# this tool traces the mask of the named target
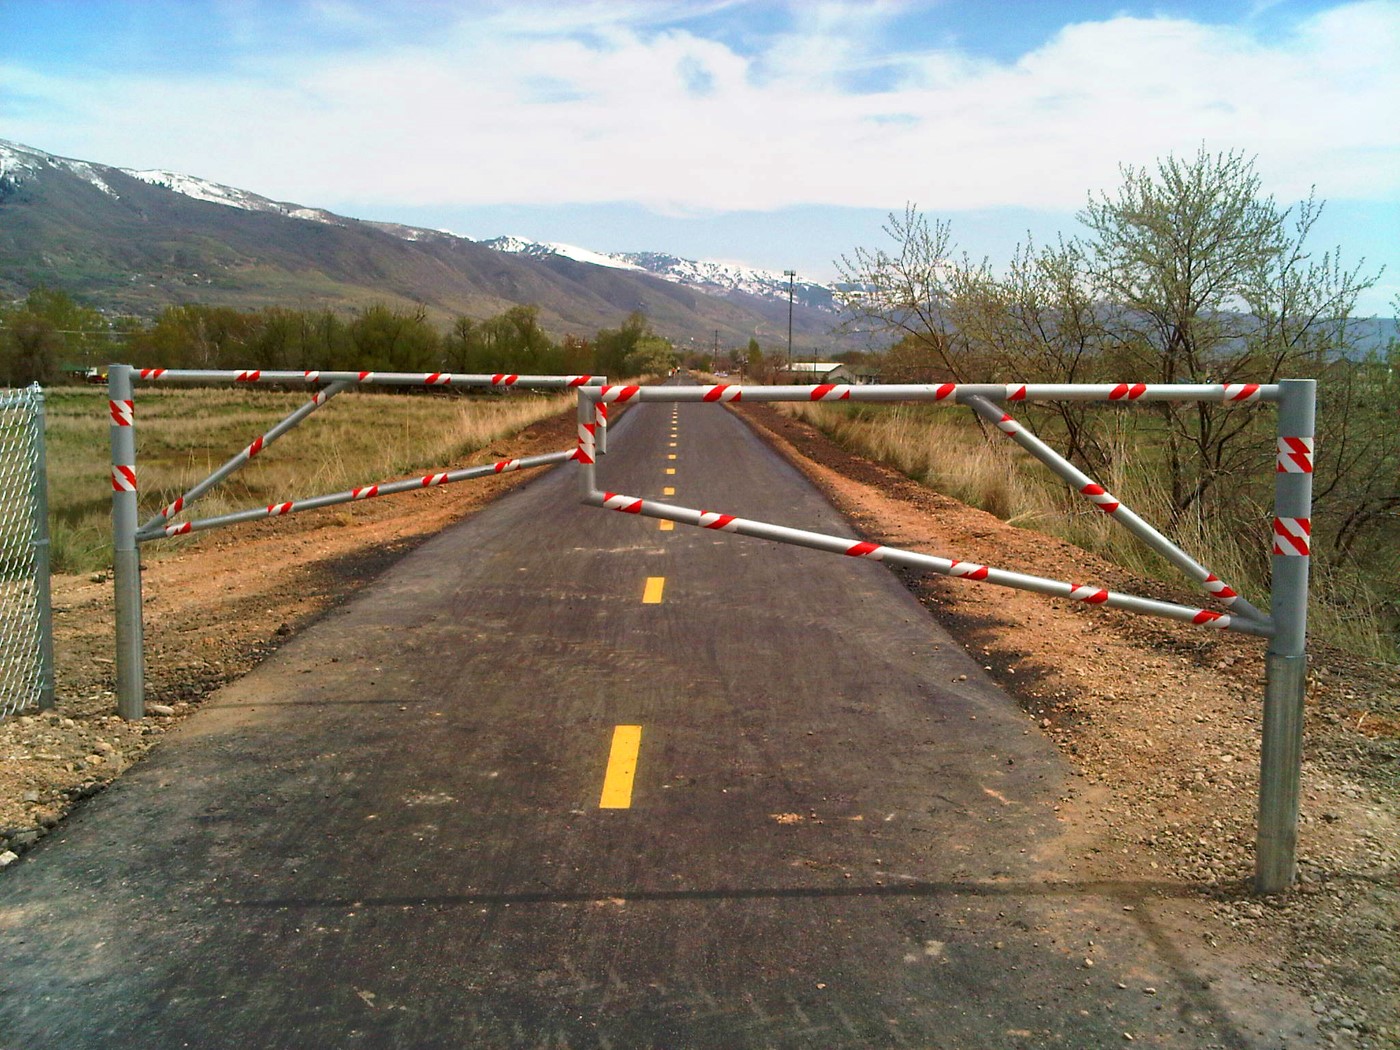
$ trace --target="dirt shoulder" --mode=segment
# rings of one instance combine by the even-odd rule
[[[1263,643],[968,582],[910,577],[906,584],[1027,710],[1075,767],[1080,787],[1062,803],[1066,823],[1085,845],[1073,874],[1084,881],[1109,881],[1160,895],[1163,919],[1185,929],[1202,962],[1223,954],[1294,985],[1344,1046],[1400,1046],[1400,1010],[1392,997],[1400,961],[1400,741],[1400,670],[1359,664],[1340,653],[1316,653],[1310,686],[1298,892],[1269,901],[1250,898]],[[214,533],[147,565],[145,573],[148,719],[131,725],[114,716],[111,581],[103,576],[54,578],[58,697],[57,712],[0,722],[0,866],[11,863],[82,799],[101,790],[221,685],[244,674],[289,636],[373,580],[402,553],[532,476],[524,472]],[[1168,598],[1189,597],[1137,579],[1079,549],[970,509],[839,448],[814,429],[763,407],[745,406],[742,414],[773,446],[813,479],[868,537],[883,543]],[[571,447],[576,423],[570,411],[496,444],[476,461],[537,454]]]

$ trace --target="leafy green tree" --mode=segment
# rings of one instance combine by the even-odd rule
[[[1165,383],[1270,382],[1284,376],[1314,375],[1326,361],[1346,350],[1357,297],[1379,277],[1363,275],[1362,264],[1347,270],[1332,251],[1314,259],[1305,243],[1322,209],[1312,197],[1292,209],[1281,209],[1272,198],[1263,196],[1253,160],[1234,152],[1212,155],[1202,149],[1191,161],[1169,156],[1152,169],[1127,167],[1117,194],[1094,197],[1078,217],[1090,233],[1080,247],[1095,293],[1114,307],[1105,324],[1132,379]],[[1160,402],[1173,525],[1182,520],[1224,478],[1252,467],[1269,452],[1250,412],[1217,404]]]
[[[643,337],[651,334],[645,315],[634,310],[620,328],[599,330],[594,340],[595,354],[595,366],[598,371],[611,377],[622,377],[630,374],[627,370],[628,359],[636,351],[638,343]]]

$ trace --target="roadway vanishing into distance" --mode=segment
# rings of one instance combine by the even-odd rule
[[[580,506],[573,468],[551,472],[427,543],[220,694],[138,766],[0,877],[0,1048],[357,1047],[791,1048],[1093,1046],[1276,1047],[1290,1020],[1260,1020],[1222,965],[1201,970],[1157,916],[1156,886],[1074,883],[1056,812],[1070,774],[1049,743],[880,564]],[[721,406],[641,404],[615,425],[599,482],[609,490],[849,535],[849,528],[812,487]]]

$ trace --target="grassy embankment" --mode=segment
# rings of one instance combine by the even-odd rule
[[[202,517],[337,491],[454,464],[539,420],[564,410],[575,398],[570,394],[413,395],[349,391],[335,398],[204,497],[185,518]],[[307,400],[307,393],[243,388],[141,388],[136,397],[137,464],[141,490],[141,521],[148,519]],[[111,565],[111,498],[108,406],[105,387],[58,387],[46,391],[47,441],[53,572],[90,572]],[[198,536],[143,546],[144,556],[158,556],[201,540]]]
[[[1010,440],[986,440],[966,414],[922,405],[844,405],[795,403],[777,407],[817,427],[845,447],[884,464],[933,489],[1013,523],[1062,538],[1141,575],[1169,582],[1182,580],[1178,571],[1083,499]],[[1382,612],[1384,596],[1356,571],[1341,570],[1314,556],[1309,632],[1320,640],[1368,658],[1396,659],[1396,639]],[[1150,422],[1119,411],[1112,419],[1115,469],[1096,480],[1150,523],[1166,522],[1170,504],[1163,470],[1154,469]],[[1266,532],[1244,538],[1208,518],[1189,522],[1181,546],[1260,607],[1267,608],[1269,563]],[[1258,502],[1256,520],[1268,522],[1273,474],[1262,469],[1255,492],[1238,497]],[[1050,427],[1038,433],[1053,447],[1063,447]]]

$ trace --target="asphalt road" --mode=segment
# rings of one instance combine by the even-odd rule
[[[571,467],[548,474],[426,545],[227,690],[0,879],[0,1048],[606,1047],[616,1048],[1121,1046],[1127,1042],[1184,1047],[1277,1045],[1161,932],[1150,888],[1069,882],[1056,812],[1069,773],[1041,735],[881,565],[579,506]],[[609,489],[825,531],[849,532],[834,509],[720,406],[635,406],[615,429],[599,480]]]

